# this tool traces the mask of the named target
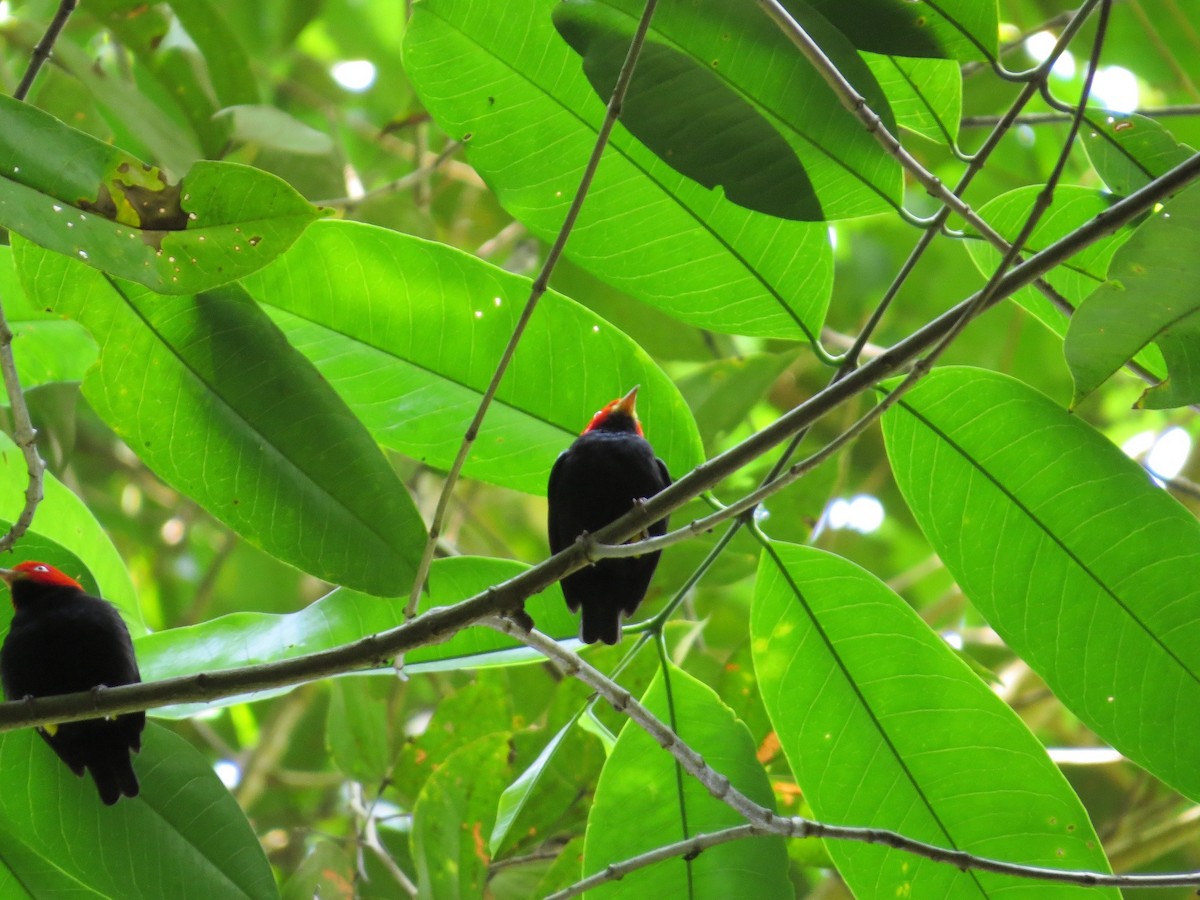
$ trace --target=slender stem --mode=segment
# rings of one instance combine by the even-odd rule
[[[347,214],[353,213],[363,204],[371,200],[394,195],[417,185],[426,183],[433,174],[463,146],[460,141],[450,141],[443,149],[426,164],[388,183],[372,189],[358,196],[350,196],[317,201],[315,205],[340,209]],[[417,158],[421,158],[423,154],[419,153]]]
[[[37,508],[44,496],[44,477],[45,465],[36,448],[36,431],[33,426],[12,353],[13,334],[3,311],[3,298],[0,298],[0,370],[12,412],[14,427],[14,440],[21,452],[26,464],[28,480],[24,495],[23,507],[9,530],[0,539],[0,552],[9,551],[31,526]],[[53,46],[77,5],[77,0],[61,0],[59,7],[42,38],[34,48],[30,61],[13,97],[21,102],[25,99],[39,71],[50,57]]]
[[[54,45],[78,4],[78,0],[60,0],[59,7],[42,38],[34,48],[30,62],[12,97],[17,100],[24,100],[42,66],[49,60]]]
[[[1185,104],[1180,106],[1144,108],[1135,110],[1136,115],[1149,118],[1194,117],[1200,116],[1200,104]],[[1016,118],[1013,124],[1024,125],[1059,124],[1071,121],[1073,117],[1073,112],[1059,112],[1026,113]],[[959,123],[962,128],[975,127],[991,127],[997,124],[1001,117],[992,115],[963,116]]]
[[[540,299],[547,289],[552,272],[561,256],[581,210],[618,117],[658,0],[648,0],[618,77],[593,149],[563,223],[539,274],[531,286],[531,292],[465,434],[442,488],[429,529],[429,536],[416,575],[406,610],[406,616],[413,616],[426,581],[436,545],[454,487],[488,410]]]

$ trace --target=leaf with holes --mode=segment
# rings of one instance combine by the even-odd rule
[[[32,107],[0,95],[0,224],[40,245],[165,294],[188,294],[226,284],[264,265],[285,250],[310,223],[321,215],[286,183],[264,171],[226,162],[198,161],[179,183],[172,184],[163,172]]]
[[[1190,157],[1194,152],[1191,148],[1180,144],[1159,122],[1141,115],[1108,116],[1098,123],[1094,112],[1087,122],[1093,128],[1087,132],[1083,145],[1097,172],[1114,193],[1125,196],[1140,188]]]

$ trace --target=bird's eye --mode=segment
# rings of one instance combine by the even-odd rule
[[[40,573],[45,573],[49,572],[49,567],[45,565],[38,565],[34,567],[34,571]]]

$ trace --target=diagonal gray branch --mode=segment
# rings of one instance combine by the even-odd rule
[[[386,665],[398,653],[445,640],[466,626],[494,614],[521,608],[525,600],[586,564],[593,543],[619,543],[631,537],[835,409],[907,365],[941,339],[976,298],[968,298],[746,440],[705,463],[606,528],[515,577],[452,606],[433,609],[393,629],[332,649],[282,661],[94,691],[0,704],[0,732],[31,725],[74,720],[188,702],[204,702]],[[1016,266],[1001,279],[988,305],[993,305],[1095,241],[1134,220],[1200,176],[1199,153],[1136,192],[1118,202],[1084,226]]]

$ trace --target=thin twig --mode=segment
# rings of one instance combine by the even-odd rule
[[[60,0],[59,7],[42,38],[34,48],[30,62],[18,86],[14,92],[13,98],[20,101],[24,100],[42,66],[49,60],[54,45],[63,29],[78,5],[78,0]]]
[[[1150,118],[1191,117],[1200,116],[1200,104],[1187,104],[1171,107],[1155,107],[1138,109],[1128,114]],[[1014,120],[1014,125],[1028,125],[1059,124],[1071,121],[1073,112],[1042,112],[1024,114]],[[973,115],[961,117],[960,127],[991,127],[997,124],[1001,117],[992,115]],[[1125,113],[1109,113],[1115,116],[1127,115]],[[1096,112],[1104,112],[1103,108],[1097,108]]]
[[[608,882],[618,881],[635,871],[677,857],[693,859],[705,850],[728,842],[772,833],[754,825],[743,824],[718,831],[694,836],[606,866],[598,872],[544,898],[544,900],[567,900]]]
[[[317,201],[318,206],[340,209],[346,213],[352,213],[360,206],[368,201],[396,194],[425,181],[458,151],[463,145],[458,141],[451,141],[431,161],[417,169],[393,181],[365,192],[358,196],[329,199]]]
[[[618,117],[658,0],[648,0],[619,74],[592,152],[559,232],[547,255],[541,271],[531,286],[531,292],[465,434],[442,488],[429,530],[429,536],[416,574],[405,616],[414,616],[426,580],[440,531],[454,487],[488,410],[540,298],[548,288],[549,280],[573,229]]]
[[[44,496],[44,477],[45,465],[36,448],[36,431],[33,427],[12,352],[13,334],[4,314],[2,299],[0,297],[0,370],[12,412],[14,427],[14,439],[26,463],[28,480],[22,509],[7,533],[0,537],[0,552],[9,551],[31,526],[37,508]],[[18,102],[25,99],[40,69],[50,57],[53,46],[77,5],[77,0],[61,0],[59,7],[42,38],[34,48],[29,64],[13,96]]]

